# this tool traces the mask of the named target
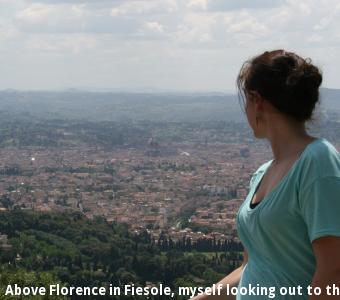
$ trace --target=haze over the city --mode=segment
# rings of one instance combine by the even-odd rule
[[[284,48],[312,58],[315,63],[320,66],[324,74],[324,87],[339,88],[338,74],[340,67],[339,49],[340,45],[340,3],[336,0],[238,0],[150,0],[146,1],[120,0],[39,0],[0,0],[0,56],[1,72],[0,89],[39,90],[50,90],[74,88],[92,90],[119,90],[134,91],[159,90],[211,91],[234,92],[237,73],[244,60],[267,49]]]

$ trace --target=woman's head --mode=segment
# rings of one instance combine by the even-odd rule
[[[312,64],[310,59],[305,59],[291,52],[287,52],[283,50],[277,50],[266,52],[247,61],[243,65],[238,76],[237,81],[240,96],[247,101],[251,101],[253,95],[260,97],[271,104],[274,109],[293,120],[299,122],[304,122],[311,119],[315,106],[319,99],[319,90],[322,80],[322,76],[320,71],[316,66]]]

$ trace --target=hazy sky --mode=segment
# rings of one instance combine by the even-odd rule
[[[0,0],[0,64],[1,68],[0,89],[42,89],[79,88],[97,89],[106,88],[132,89],[151,88],[176,90],[213,91],[235,92],[235,79],[242,62],[246,59],[267,49],[284,48],[312,58],[323,70],[325,87],[340,88],[340,0],[145,0],[73,0]]]

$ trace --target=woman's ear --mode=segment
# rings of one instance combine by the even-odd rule
[[[261,113],[263,111],[265,104],[265,99],[257,92],[259,91],[252,91],[252,95],[255,106],[255,111]]]

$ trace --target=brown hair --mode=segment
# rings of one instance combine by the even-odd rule
[[[266,52],[247,61],[243,65],[239,73],[237,80],[237,84],[240,98],[244,100],[246,92],[251,91],[256,91],[279,111],[299,121],[306,121],[311,119],[315,106],[319,99],[319,90],[322,80],[322,75],[319,69],[313,64],[309,58],[305,59],[291,52],[287,52],[283,50],[273,50],[275,51]]]

